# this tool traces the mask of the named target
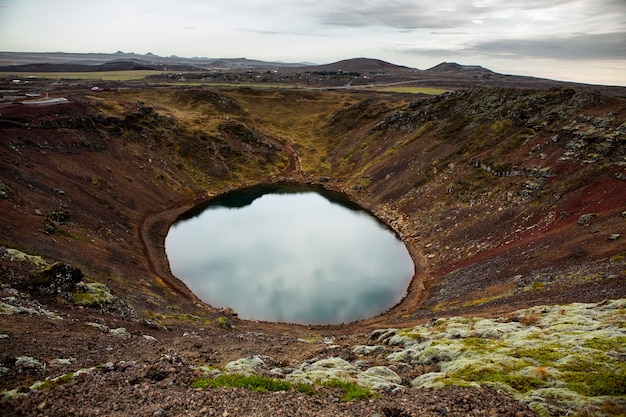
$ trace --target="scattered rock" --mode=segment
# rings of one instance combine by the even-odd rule
[[[591,222],[593,220],[598,217],[598,214],[594,213],[587,213],[589,214],[584,214],[579,217],[577,223],[578,225],[583,226],[588,226]]]
[[[623,235],[619,234],[611,234],[608,239],[610,241],[614,241],[619,239]]]
[[[1,181],[0,182],[0,198],[6,199],[7,197],[8,199],[8,194],[12,191],[10,187],[5,184]]]
[[[45,368],[45,364],[36,359],[32,357],[24,356],[16,357],[15,366],[18,370],[33,369],[41,369]]]
[[[129,336],[129,335],[127,332],[126,328],[122,327],[118,328],[109,330],[109,333],[116,336],[125,338]]]
[[[158,323],[153,320],[147,319],[144,318],[139,321],[141,324],[151,329],[160,330],[168,330],[168,328]]]
[[[58,320],[62,320],[63,318],[55,312],[47,310],[40,305],[30,302],[25,304],[16,298],[14,297],[8,297],[0,301],[0,314],[12,315],[16,314],[39,315]]]
[[[219,308],[218,312],[224,314],[234,317],[238,317],[238,313],[233,309],[229,307]]]
[[[77,361],[76,360],[75,358],[55,358],[47,363],[51,366],[68,366]]]
[[[104,332],[109,332],[109,327],[105,325],[93,322],[87,322],[86,325],[94,327]]]
[[[387,349],[383,346],[378,345],[372,346],[361,345],[359,346],[355,346],[352,350],[353,353],[360,355],[370,355],[383,352]]]

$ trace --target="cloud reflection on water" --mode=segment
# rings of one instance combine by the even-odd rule
[[[172,226],[166,240],[166,249],[173,274],[183,280],[196,295],[215,307],[233,307],[242,318],[310,324],[334,324],[361,319],[375,315],[394,305],[403,296],[413,272],[413,265],[407,250],[396,237],[365,212],[357,212],[332,203],[316,192],[282,194],[265,194],[243,208],[209,207],[199,214]]]

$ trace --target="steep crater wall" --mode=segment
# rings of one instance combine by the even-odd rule
[[[235,89],[214,92],[133,90],[107,93],[96,97],[71,96],[72,104],[28,111],[18,106],[3,110],[0,180],[3,194],[0,204],[5,217],[0,243],[76,265],[94,280],[106,282],[140,309],[185,309],[204,308],[169,271],[162,246],[166,230],[178,214],[207,197],[252,184],[279,181],[307,182],[342,191],[390,225],[406,243],[419,271],[404,301],[385,316],[366,321],[360,326],[475,311],[502,311],[543,300],[586,301],[623,297],[624,219],[622,213],[626,204],[625,158],[626,116],[624,100],[567,89],[539,90],[470,90],[416,100],[373,93],[365,98],[361,94]],[[301,170],[291,171],[286,148],[298,156]],[[595,213],[592,220],[580,226],[579,217]]]

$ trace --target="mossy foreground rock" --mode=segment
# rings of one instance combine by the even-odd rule
[[[114,304],[117,300],[106,285],[102,283],[91,283],[79,282],[75,287],[75,289],[72,293],[73,300],[78,305],[89,307],[109,306]]]
[[[415,389],[440,388],[448,386],[487,387],[508,392],[529,405],[541,415],[549,416],[588,412],[592,415],[602,415],[599,410],[606,408],[626,410],[626,327],[626,300],[622,299],[598,304],[574,304],[562,306],[540,306],[518,311],[502,319],[464,318],[456,317],[436,320],[433,324],[402,330],[389,329],[374,332],[371,336],[376,342],[401,347],[387,357],[390,362],[414,365],[438,365],[438,372],[426,373],[414,379],[411,385]]]
[[[47,267],[33,274],[26,280],[22,283],[22,287],[42,295],[55,295],[70,291],[76,287],[77,283],[81,282],[84,276],[81,270],[77,268],[59,262],[55,262]]]

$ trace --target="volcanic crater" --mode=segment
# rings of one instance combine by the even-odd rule
[[[259,356],[263,373],[325,358],[340,358],[353,364],[358,355],[349,347],[370,344],[367,334],[379,328],[409,328],[456,316],[498,319],[532,306],[577,303],[598,303],[625,298],[626,210],[626,102],[623,97],[568,87],[539,89],[481,88],[453,91],[434,96],[367,91],[217,87],[191,88],[132,85],[128,88],[90,93],[77,88],[61,91],[70,102],[51,105],[5,104],[1,105],[0,230],[3,311],[18,309],[2,318],[0,387],[25,392],[0,402],[3,415],[35,415],[37,411],[73,415],[125,414],[89,388],[103,382],[130,398],[145,389],[151,399],[141,407],[119,400],[140,415],[184,415],[183,396],[194,415],[242,415],[260,399],[238,390],[240,413],[219,400],[231,395],[215,391],[203,401],[188,386],[201,365],[223,366],[241,358]],[[163,244],[169,227],[182,212],[220,194],[253,185],[278,183],[310,184],[342,193],[386,223],[405,242],[417,269],[404,300],[384,314],[362,321],[332,326],[308,326],[240,320],[232,309],[216,309],[202,302],[171,274]],[[424,392],[389,391],[370,401],[326,404],[338,388],[323,386],[326,398],[306,397],[303,404],[310,414],[318,407],[338,415],[435,415],[439,412],[418,414],[417,397],[424,403]],[[465,396],[489,410],[488,399],[512,415],[535,415],[506,394],[469,389],[439,393],[443,407],[462,416],[456,398]],[[437,367],[435,363],[393,368],[400,386]],[[68,372],[91,368],[69,385],[55,381],[43,390],[28,389],[33,383]],[[68,279],[61,273],[43,274],[41,270],[56,263],[79,270],[83,277]],[[73,405],[54,401],[51,394],[75,400],[87,392],[94,396]],[[164,397],[152,391],[164,381],[173,389]],[[367,357],[368,367],[387,364],[381,355]],[[38,360],[26,367],[20,357]],[[296,399],[289,391],[285,405]]]

